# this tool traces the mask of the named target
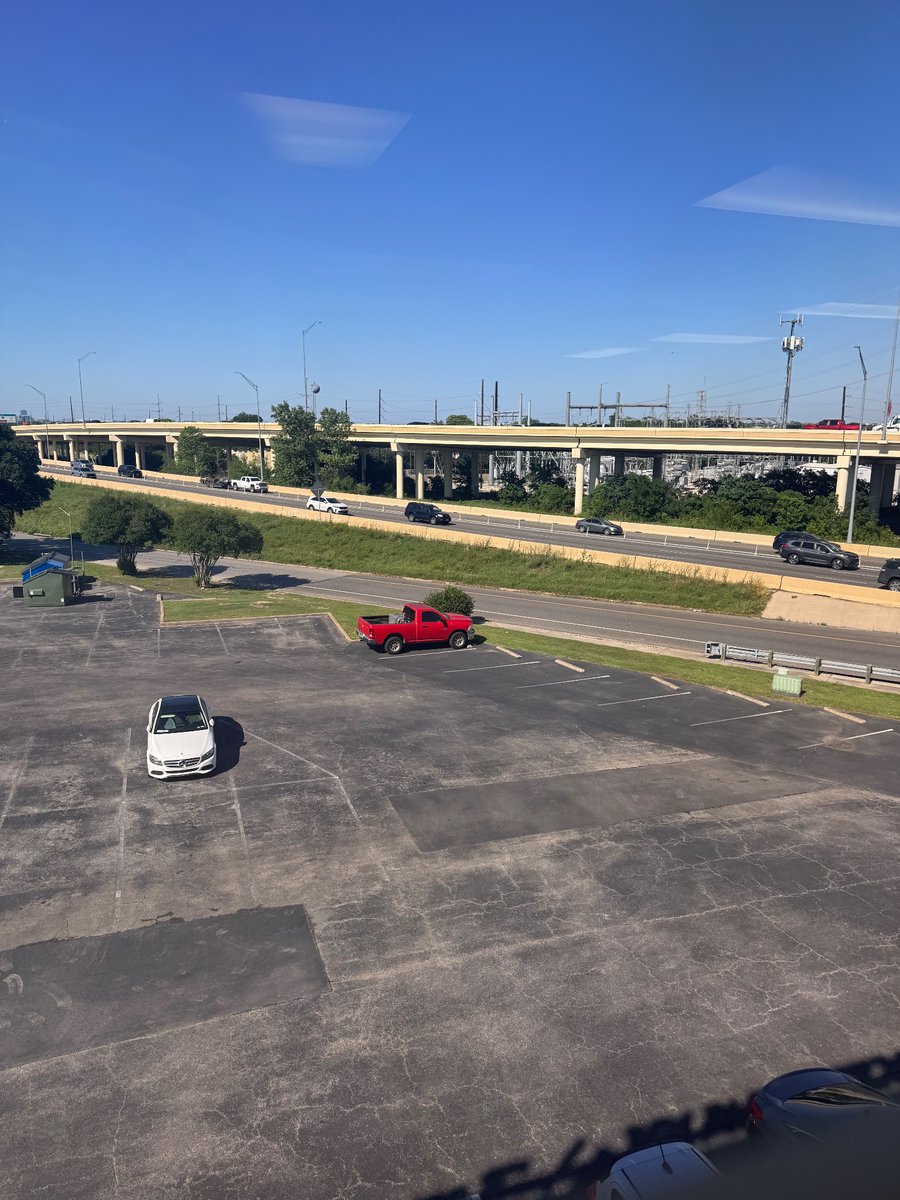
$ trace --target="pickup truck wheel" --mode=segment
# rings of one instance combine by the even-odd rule
[[[383,647],[384,651],[390,655],[398,655],[403,649],[404,644],[402,638],[396,635],[392,635],[385,640]]]
[[[888,590],[895,591],[900,591],[900,577],[894,577],[888,581],[887,586]]]
[[[461,649],[466,647],[468,640],[466,634],[462,631],[454,631],[449,638],[449,647],[456,649]]]

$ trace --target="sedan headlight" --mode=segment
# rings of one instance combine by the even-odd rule
[[[215,747],[212,747],[206,752],[202,755],[200,761],[203,762],[209,761],[215,754]]]
[[[150,762],[154,765],[161,766],[163,762],[153,755],[148,753],[148,758]]]

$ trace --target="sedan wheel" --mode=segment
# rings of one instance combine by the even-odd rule
[[[585,525],[581,524],[576,524],[576,531],[585,534],[589,533],[588,529]]]
[[[612,534],[614,530],[607,528],[603,529],[603,534],[608,536]]]
[[[796,554],[791,554],[787,556],[787,560],[791,565],[796,565],[800,563],[800,557]]]
[[[836,558],[832,560],[830,566],[835,570],[843,570],[845,565],[843,560]]]

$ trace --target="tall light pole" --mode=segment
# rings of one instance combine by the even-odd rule
[[[51,506],[57,508],[67,516],[69,528],[70,554],[70,561],[74,567],[74,548],[71,513],[57,504]]]
[[[858,353],[863,377],[861,405],[857,435],[857,440],[853,473],[847,536],[848,543],[853,543],[856,500],[861,444],[861,436],[863,425],[866,398],[867,372],[860,346],[854,346]]]
[[[49,460],[50,454],[49,428],[47,406],[47,398],[45,393],[31,384],[27,384],[27,386],[41,396],[43,400],[44,415],[44,419],[46,438],[46,447],[47,457]]]
[[[240,375],[253,389],[256,395],[256,401],[258,420],[258,443],[260,467],[260,475],[261,481],[265,479],[262,437],[261,434],[261,416],[259,400],[259,391],[258,386],[241,371],[235,371],[235,373]]]
[[[86,426],[82,378],[81,363],[88,357],[96,353],[92,351],[81,356],[78,360],[78,367],[79,385],[82,419],[83,428]]]
[[[307,368],[305,346],[305,337],[314,327],[321,324],[321,321],[315,321],[310,326],[303,330],[301,335],[302,341],[303,363],[304,385],[304,406],[308,411],[308,383]]]

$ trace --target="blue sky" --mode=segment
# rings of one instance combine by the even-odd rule
[[[82,354],[87,414],[155,414],[215,416],[217,395],[232,413],[255,402],[238,369],[259,383],[262,405],[303,396],[300,330],[320,320],[307,337],[309,376],[321,385],[320,402],[344,405],[357,420],[374,420],[379,386],[387,420],[419,419],[474,409],[481,379],[500,382],[501,409],[531,403],[534,416],[561,420],[567,389],[577,404],[621,396],[634,403],[660,399],[669,385],[681,410],[706,386],[708,408],[774,416],[784,388],[779,316],[803,310],[806,349],[795,361],[792,415],[808,420],[837,414],[842,383],[859,396],[858,342],[867,360],[871,409],[883,409],[900,277],[900,161],[893,151],[900,7],[890,0],[754,5],[688,0],[540,4],[529,0],[271,3],[48,3],[8,14],[2,61],[2,200],[0,411],[43,408],[29,383],[47,393],[50,412],[61,418],[79,404],[76,361]]]

